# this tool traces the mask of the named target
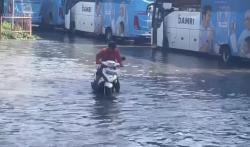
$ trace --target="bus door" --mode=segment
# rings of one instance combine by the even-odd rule
[[[63,9],[64,15],[64,24],[66,29],[70,30],[70,29],[74,30],[75,28],[75,5],[82,0],[65,0],[64,3],[64,11]]]
[[[157,41],[158,31],[163,23],[163,20],[162,13],[161,13],[159,5],[156,4],[158,3],[153,3],[149,5],[148,4],[147,11],[148,15],[151,17],[152,21],[152,29],[151,33],[152,31],[151,38],[151,43],[153,46],[157,46]]]
[[[164,5],[164,3],[157,3],[157,2],[148,6],[148,12],[151,6],[152,12],[152,33],[151,42],[153,46],[162,46],[164,38],[164,33],[166,28],[164,26],[164,18],[169,14],[174,11],[173,8],[170,8],[172,6],[166,6],[169,7],[169,8],[165,8]]]

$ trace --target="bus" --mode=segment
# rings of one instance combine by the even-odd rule
[[[64,6],[65,0],[42,0],[41,9],[41,23],[42,25],[51,26],[59,26],[64,27]]]
[[[173,49],[179,49],[187,51],[198,52],[208,54],[216,55],[221,57],[222,61],[226,62],[230,61],[233,57],[237,57],[249,59],[250,57],[250,1],[248,0],[226,0],[187,0],[183,1],[179,0],[156,0],[154,3],[148,6],[148,11],[152,12],[152,44],[153,46],[162,48],[162,52]]]
[[[31,16],[32,18],[32,24],[40,24],[41,22],[41,17],[40,13],[41,3],[42,0],[4,0],[4,16],[22,16],[20,17],[27,16]],[[13,5],[14,2],[14,7]]]
[[[65,5],[66,3],[65,10],[65,28],[69,30],[76,30],[86,32],[93,33],[97,35],[105,35],[105,37],[108,41],[114,37],[117,37],[125,39],[137,39],[141,38],[146,39],[150,39],[151,33],[151,18],[147,15],[146,11],[147,5],[153,2],[153,0],[93,0],[66,0]]]

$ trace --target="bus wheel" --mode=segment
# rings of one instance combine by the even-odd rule
[[[228,45],[222,45],[221,48],[220,52],[221,54],[221,58],[224,63],[228,63],[229,62],[231,58],[231,54],[230,49]]]
[[[111,29],[107,29],[105,32],[105,38],[107,42],[111,40],[112,40],[112,30]]]

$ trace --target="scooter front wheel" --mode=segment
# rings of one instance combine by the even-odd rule
[[[105,87],[104,90],[104,95],[110,97],[108,96],[113,96],[113,88],[111,88]]]
[[[114,85],[116,92],[119,93],[120,91],[120,83],[118,79],[117,81]]]

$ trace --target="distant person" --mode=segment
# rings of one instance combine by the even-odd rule
[[[210,5],[205,5],[202,11],[202,18],[200,32],[200,39],[199,50],[202,52],[213,52],[213,41],[214,31],[213,26],[211,22],[212,8]]]

